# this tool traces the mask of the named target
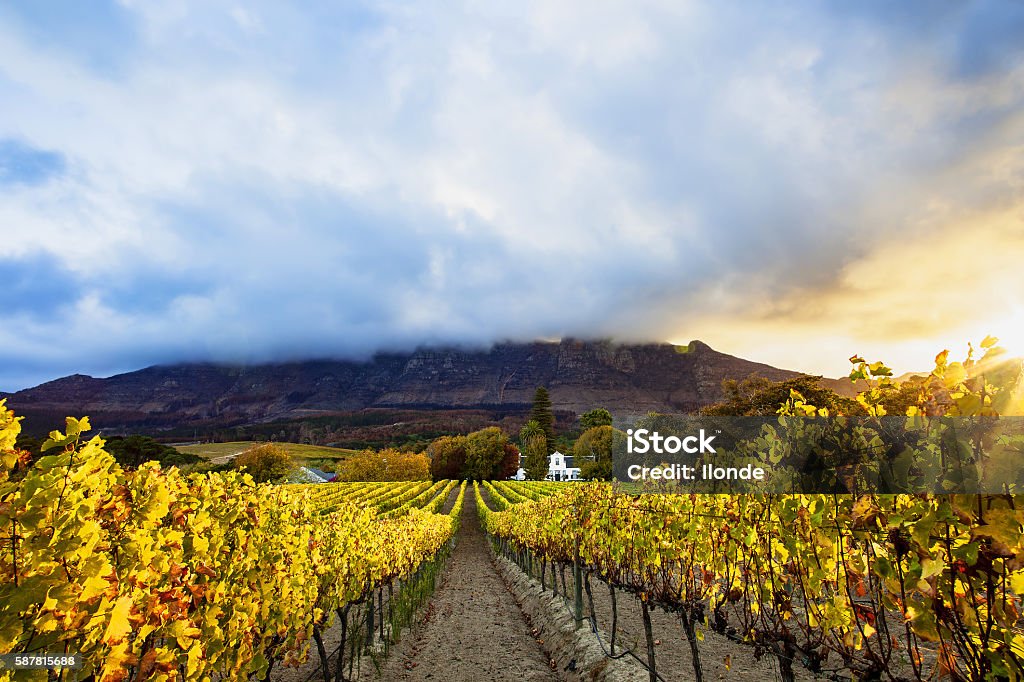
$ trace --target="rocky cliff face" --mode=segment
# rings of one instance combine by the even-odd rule
[[[579,413],[601,405],[620,417],[641,415],[651,411],[691,411],[721,398],[721,381],[756,374],[779,381],[799,374],[720,353],[697,340],[685,347],[666,344],[622,345],[612,343],[566,340],[555,343],[499,344],[489,350],[425,349],[406,354],[381,354],[366,362],[323,360],[249,366],[198,364],[158,366],[103,379],[74,375],[9,395],[9,405],[22,414],[43,415],[57,424],[62,416],[87,414],[109,426],[147,425],[152,426],[197,423],[251,423],[375,407],[445,409],[530,406],[536,386],[547,386],[555,409]]]

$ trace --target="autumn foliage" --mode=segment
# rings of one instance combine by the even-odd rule
[[[340,464],[336,480],[345,481],[398,481],[431,480],[430,461],[427,456],[421,453],[411,453],[388,448],[378,451],[367,449],[349,457]]]
[[[272,443],[256,446],[245,451],[236,457],[233,461],[235,468],[242,470],[251,475],[256,482],[269,482],[282,480],[295,470],[295,464],[288,452],[283,448]]]

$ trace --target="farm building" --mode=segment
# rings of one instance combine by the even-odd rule
[[[580,475],[580,469],[574,465],[574,457],[570,455],[565,455],[558,451],[556,451],[548,456],[549,467],[546,479],[554,481],[576,481],[581,480]],[[526,480],[525,461],[525,456],[520,454],[520,466],[516,474],[513,478],[516,480]]]
[[[335,475],[312,467],[301,466],[292,477],[292,481],[298,483],[326,483],[334,480]]]

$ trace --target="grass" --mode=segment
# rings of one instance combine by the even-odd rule
[[[251,441],[237,441],[233,442],[178,446],[175,448],[180,452],[194,454],[210,460],[222,460],[255,446],[265,444],[261,442]],[[273,444],[285,449],[289,454],[298,459],[306,460],[317,459],[343,459],[355,453],[355,450],[282,442],[277,442]]]

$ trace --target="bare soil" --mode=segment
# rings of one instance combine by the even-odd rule
[[[377,675],[370,666],[364,679],[403,680],[449,682],[492,680],[524,681],[561,679],[550,667],[550,661],[531,633],[532,629],[512,595],[508,591],[493,565],[487,542],[479,524],[474,494],[467,489],[457,545],[421,621],[393,649]]]
[[[378,667],[365,655],[358,663],[355,679],[365,682],[400,680],[447,682],[490,680],[529,681],[566,679],[543,649],[544,623],[531,624],[496,569],[487,538],[480,527],[474,492],[467,488],[457,544],[438,581],[435,591],[410,632],[405,630]],[[756,659],[752,648],[729,640],[713,632],[705,631],[705,639],[698,644],[705,680],[734,680],[757,682],[780,679],[777,660],[769,654]],[[665,682],[694,679],[690,649],[677,616],[654,608],[651,612],[658,674]],[[617,655],[629,647],[646,663],[646,646],[639,602],[628,593],[617,593]],[[595,578],[591,582],[598,625],[606,649],[611,628],[611,599],[606,585]],[[323,680],[316,654],[311,650],[308,663],[298,669],[275,669],[274,682],[301,682]],[[338,640],[337,624],[323,635],[332,659]],[[816,679],[797,663],[795,673],[798,680]],[[458,486],[450,492],[443,509],[450,510],[458,493]],[[572,594],[571,570],[566,572],[566,593]],[[549,566],[547,581],[550,591],[551,571]]]
[[[705,680],[734,680],[752,682],[762,682],[781,679],[777,658],[771,654],[755,657],[753,647],[735,642],[702,626],[704,639],[698,642],[699,656]],[[695,680],[695,676],[690,646],[683,629],[680,617],[654,607],[650,612],[655,646],[655,662],[658,673],[667,681]],[[616,631],[616,654],[621,654],[624,648],[630,649],[646,663],[647,649],[640,602],[634,595],[619,591],[616,597],[617,624]],[[610,645],[606,634],[611,632],[612,604],[607,584],[595,579],[590,579],[597,621],[605,647]],[[815,676],[796,662],[794,672],[797,680],[814,680]],[[571,571],[566,571],[567,587],[572,590]],[[585,596],[584,611],[589,616],[588,604]]]
[[[450,514],[456,502],[462,484],[460,482],[455,486],[454,486],[440,512],[443,514]],[[467,485],[467,493],[472,494],[472,489],[471,491]],[[466,503],[464,499],[464,506]]]

